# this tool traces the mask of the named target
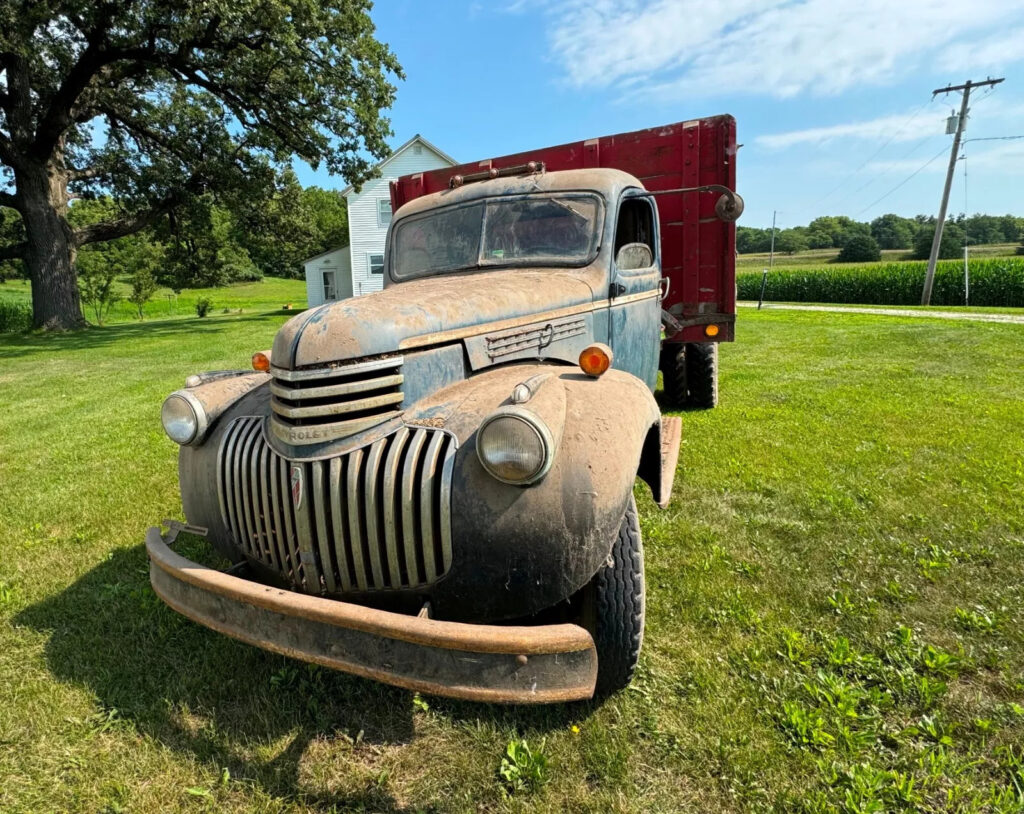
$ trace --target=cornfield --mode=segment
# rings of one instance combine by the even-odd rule
[[[852,266],[836,266],[774,271],[768,275],[765,297],[768,301],[900,305],[919,305],[928,263],[920,261]],[[969,304],[978,306],[1024,307],[1024,258],[994,258],[971,261],[969,267]],[[958,260],[940,262],[937,266],[932,297],[932,305],[963,305],[965,301],[963,262]],[[744,272],[737,275],[738,295],[741,300],[758,300],[762,277],[760,272]]]

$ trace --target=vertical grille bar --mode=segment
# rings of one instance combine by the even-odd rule
[[[283,570],[283,564],[280,558],[274,539],[274,528],[272,511],[270,482],[268,470],[273,453],[266,444],[262,444],[261,448],[258,468],[259,478],[259,491],[262,499],[263,541],[263,547],[267,561],[279,571]]]
[[[222,499],[222,514],[233,539],[239,540],[241,536],[239,532],[237,511],[235,505],[235,492],[237,488],[237,481],[231,476],[232,466],[234,459],[234,452],[241,429],[244,425],[245,419],[239,419],[232,423],[221,446],[222,458],[220,462],[221,491]]]
[[[416,586],[424,581],[421,577],[417,561],[417,552],[421,545],[425,543],[429,536],[428,531],[418,528],[416,477],[420,456],[427,434],[426,430],[418,430],[412,435],[405,458],[401,480],[401,488],[402,538],[409,586]]]
[[[451,565],[452,557],[451,516],[451,496],[452,474],[454,466],[456,448],[454,443],[448,446],[445,452],[442,471],[439,506],[441,539],[442,561],[441,573],[446,573]]]
[[[420,525],[423,532],[423,555],[426,572],[425,579],[428,584],[436,581],[439,571],[443,571],[443,560],[434,549],[440,542],[435,533],[435,527],[438,519],[435,513],[434,499],[439,473],[439,461],[446,438],[443,433],[436,433],[430,442],[425,454],[422,474],[420,482]]]
[[[295,569],[291,559],[291,550],[289,537],[285,534],[285,528],[283,523],[282,498],[280,487],[280,462],[278,456],[272,451],[268,458],[267,467],[267,476],[270,486],[271,503],[273,508],[273,522],[275,542],[281,566],[282,573],[287,577],[291,576]]]
[[[383,529],[379,527],[377,493],[378,473],[383,463],[382,459],[387,443],[387,439],[381,439],[373,444],[368,454],[364,480],[364,504],[367,538],[374,580],[376,587],[385,587],[386,581],[381,555],[384,546]]]
[[[323,463],[316,461],[310,464],[310,487],[309,504],[315,513],[315,531],[322,569],[322,575],[326,589],[330,592],[335,592],[337,588],[331,554],[331,547],[328,532],[324,494]]]
[[[384,528],[387,560],[392,587],[402,585],[402,565],[398,549],[398,543],[401,509],[396,500],[400,483],[400,467],[401,456],[410,434],[407,429],[402,428],[395,434],[384,465],[384,485],[383,490]]]
[[[306,578],[305,573],[305,567],[301,560],[295,524],[289,477],[289,468],[287,463],[283,458],[278,458],[279,481],[282,495],[281,507],[284,521],[285,532],[292,566],[293,582],[299,585],[304,584]]]
[[[352,581],[350,576],[349,553],[350,546],[346,535],[347,525],[342,503],[343,458],[337,457],[330,460],[329,467],[329,485],[328,492],[332,525],[333,541],[333,549],[337,559],[338,575],[343,591],[350,591],[352,587]]]
[[[360,484],[364,451],[360,449],[349,454],[348,459],[346,485],[349,532],[349,539],[351,543],[356,583],[359,590],[368,589],[367,572],[367,561],[373,555],[369,554],[374,549],[367,548],[365,558],[364,553],[365,536],[360,521],[360,514],[362,507]],[[380,569],[378,560],[376,571],[372,577],[372,587],[380,587],[382,583],[376,574]]]

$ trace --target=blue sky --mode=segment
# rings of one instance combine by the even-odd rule
[[[418,132],[461,162],[720,113],[735,115],[741,143],[737,184],[748,205],[741,224],[766,227],[777,209],[780,227],[803,224],[819,214],[845,214],[865,221],[889,211],[907,215],[936,212],[952,137],[944,134],[945,117],[961,103],[959,93],[930,100],[933,88],[996,76],[1007,80],[992,91],[973,91],[966,139],[1024,135],[1024,0],[901,0],[858,0],[711,0],[506,0],[500,2],[380,0],[372,13],[381,40],[390,44],[406,71],[391,113],[395,147]],[[967,142],[953,188],[950,211],[1024,214],[1024,140]],[[342,189],[343,179],[299,167],[301,181]]]

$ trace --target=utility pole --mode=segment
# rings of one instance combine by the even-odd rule
[[[936,94],[962,91],[963,95],[959,118],[954,139],[932,245],[922,297],[921,304],[925,306],[930,305],[935,272],[953,177],[962,135],[966,122],[970,92],[972,88],[994,85],[1003,82],[1005,78],[998,78],[975,83],[969,80],[965,84],[937,89],[933,91],[933,98]]]

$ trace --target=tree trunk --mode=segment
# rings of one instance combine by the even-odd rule
[[[32,164],[15,172],[16,189],[22,204],[22,214],[27,240],[27,250],[24,259],[31,279],[33,308],[33,327],[51,330],[71,330],[87,326],[82,313],[74,263],[76,248],[72,230],[66,219],[68,199],[66,174],[58,161],[45,164]]]

